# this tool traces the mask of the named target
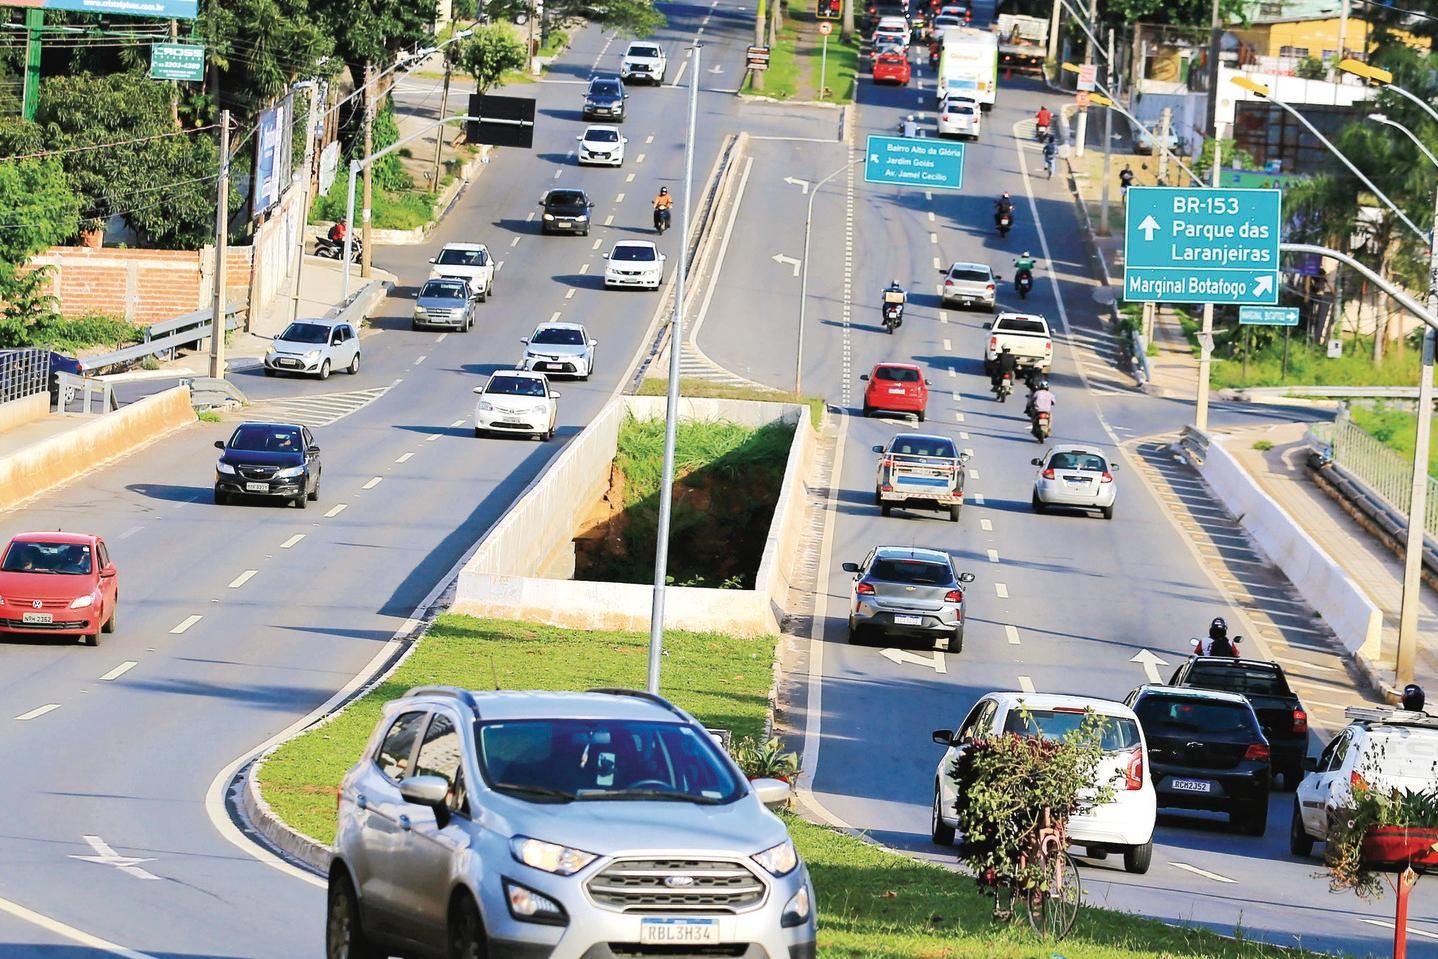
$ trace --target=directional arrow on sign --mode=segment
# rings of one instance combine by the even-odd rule
[[[139,867],[140,864],[155,861],[151,858],[139,858],[119,855],[102,839],[97,836],[87,835],[83,837],[96,854],[92,856],[69,855],[69,858],[104,865],[112,866],[136,878],[156,881],[159,877]]]
[[[1254,289],[1254,296],[1264,296],[1272,293],[1273,289],[1273,277],[1269,274],[1263,274],[1258,277]]]
[[[1144,218],[1136,228],[1145,233],[1145,239],[1149,241],[1153,240],[1153,233],[1161,229],[1160,225],[1151,215]]]
[[[935,651],[928,656],[922,655],[905,650],[887,648],[880,651],[881,655],[892,662],[899,665],[906,664],[920,665],[933,669],[936,673],[946,674],[946,667],[942,652]]]
[[[792,265],[793,277],[798,277],[800,273],[801,260],[776,253],[772,258],[776,263]]]
[[[1150,650],[1143,649],[1129,660],[1141,664],[1145,671],[1149,682],[1157,684],[1163,682],[1157,667],[1169,665]]]
[[[804,195],[807,195],[809,188],[809,181],[793,177],[786,176],[783,182],[793,185],[801,186]]]

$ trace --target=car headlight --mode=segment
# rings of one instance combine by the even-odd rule
[[[811,913],[811,904],[808,884],[806,883],[790,898],[781,915],[781,926],[786,928],[802,925],[808,921]]]
[[[316,349],[309,351],[304,354],[304,359],[308,362],[313,362],[319,359],[322,351]]]
[[[427,309],[420,306],[415,306],[414,314],[418,316],[422,316],[427,315]]]
[[[266,352],[265,357],[266,361],[273,361],[278,355],[277,350],[271,349]]]
[[[597,855],[577,849],[522,836],[516,836],[511,841],[512,854],[516,861],[539,870],[562,876],[573,875],[597,859]]]
[[[768,872],[777,877],[785,875],[793,870],[798,864],[799,858],[791,840],[786,840],[781,843],[754,855],[752,858]]]
[[[285,468],[278,471],[274,474],[276,479],[287,479],[300,477],[304,474],[305,466],[295,466],[293,467]]]
[[[550,221],[554,220],[554,215],[548,213],[543,214],[543,220]]]
[[[493,405],[488,401],[480,401],[477,406],[477,410],[488,412],[493,410]]]
[[[585,221],[589,220],[589,215],[586,213],[581,213],[576,216],[576,219],[580,221]]]
[[[542,924],[563,926],[568,924],[568,916],[562,906],[549,897],[507,879],[503,879],[503,884],[510,913],[517,920]]]
[[[234,475],[236,471],[234,467],[221,460],[216,462],[216,472],[227,475]]]
[[[69,609],[80,609],[90,607],[94,602],[95,598],[93,594],[88,594],[76,598],[69,605]]]

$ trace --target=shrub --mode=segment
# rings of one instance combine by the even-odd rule
[[[745,776],[751,779],[764,778],[773,778],[791,781],[799,773],[800,759],[796,753],[784,750],[782,741],[776,736],[763,743],[754,737],[743,737],[731,747],[731,754]]]
[[[1272,449],[1274,444],[1270,440],[1262,439],[1261,440],[1255,441],[1252,446],[1253,449],[1261,452],[1265,452]]]

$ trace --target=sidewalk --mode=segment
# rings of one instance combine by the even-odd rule
[[[1155,314],[1153,347],[1157,349],[1157,354],[1148,358],[1152,378],[1150,382],[1151,392],[1161,397],[1190,399],[1196,396],[1199,362],[1192,352],[1192,347],[1184,333],[1177,317],[1159,305]]]
[[[1381,653],[1378,662],[1365,664],[1375,681],[1391,686],[1401,604],[1402,562],[1350,517],[1338,504],[1313,482],[1305,462],[1308,450],[1304,424],[1285,424],[1268,428],[1234,431],[1227,447],[1267,494],[1282,506],[1383,612]],[[1416,657],[1415,680],[1426,688],[1438,690],[1438,648],[1433,647],[1438,635],[1438,594],[1424,585],[1419,621],[1420,645]],[[1263,438],[1274,444],[1267,452],[1253,449],[1253,442]]]

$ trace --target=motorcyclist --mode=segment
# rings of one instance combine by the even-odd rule
[[[997,392],[999,385],[1006,374],[1012,377],[1016,376],[1018,367],[1017,360],[1012,351],[1010,346],[1004,345],[994,361],[991,383],[995,392]]]
[[[1130,166],[1126,163],[1124,167],[1120,172],[1119,176],[1121,187],[1121,196],[1126,199],[1127,191],[1135,179],[1135,175]]]
[[[1051,128],[1052,122],[1052,115],[1046,106],[1041,106],[1036,115],[1036,127],[1041,134],[1046,132]]]
[[[1031,390],[1026,403],[1025,412],[1032,421],[1039,412],[1047,412],[1051,413],[1056,403],[1056,396],[1050,389],[1047,380],[1042,378],[1031,384]]]
[[[1016,271],[1015,276],[1016,280],[1020,275],[1027,274],[1032,280],[1032,273],[1036,266],[1036,261],[1029,251],[1025,250],[1014,262],[1014,266]]]
[[[343,243],[348,232],[348,226],[345,218],[340,218],[331,228],[327,236],[330,241],[337,244]]]
[[[906,301],[906,294],[902,286],[895,280],[881,292],[881,315],[887,316],[887,311],[890,305],[898,305],[899,322],[902,322],[902,316]]]
[[[1012,223],[1013,217],[1014,206],[1009,193],[1004,192],[999,199],[995,201],[995,221],[996,225],[1000,222],[1003,216],[1007,215]]]
[[[1199,643],[1199,654],[1206,656],[1237,656],[1236,638],[1230,639],[1226,622],[1222,617],[1215,617],[1210,624],[1207,638]]]
[[[661,217],[667,217],[670,213],[672,205],[672,199],[666,186],[661,188],[653,203],[655,223],[657,227]]]

